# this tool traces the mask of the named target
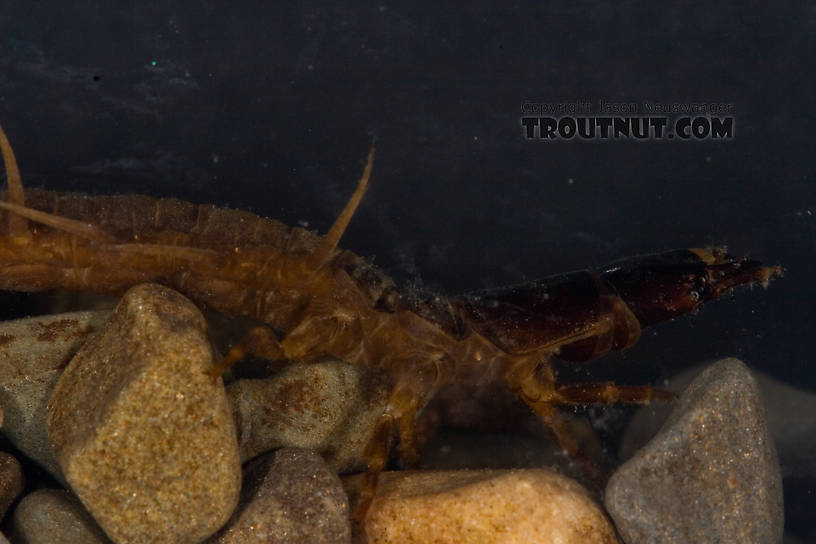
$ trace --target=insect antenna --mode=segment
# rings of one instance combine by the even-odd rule
[[[11,146],[5,133],[0,125],[0,148],[5,166],[9,190],[9,202],[0,201],[0,208],[10,211],[8,222],[10,237],[18,239],[31,239],[31,233],[28,227],[27,219],[88,239],[100,242],[111,242],[114,238],[95,226],[34,209],[25,207],[24,192],[18,165]]]
[[[373,143],[369,152],[365,169],[356,189],[350,198],[345,207],[332,226],[318,249],[309,257],[306,263],[307,270],[314,272],[321,268],[330,260],[332,252],[337,248],[339,242],[367,189],[368,184],[373,164],[375,149]]]
[[[24,206],[24,191],[18,165],[10,143],[1,125],[0,126],[0,150],[2,154],[6,172],[10,202],[19,206]],[[25,217],[11,213],[8,219],[9,235],[15,238],[22,239],[26,239],[31,237]]]
[[[10,211],[12,217],[26,218],[34,221],[54,228],[72,234],[97,242],[114,242],[115,238],[93,225],[30,208],[7,202],[0,201],[0,208]],[[26,237],[30,235],[26,227]]]

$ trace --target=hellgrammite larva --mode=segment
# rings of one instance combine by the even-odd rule
[[[93,196],[34,189],[24,190],[12,148],[0,127],[0,140],[9,186],[7,201],[0,202],[0,290],[35,291],[57,288],[98,293],[120,293],[141,282],[157,282],[176,289],[197,302],[225,314],[249,317],[263,323],[238,342],[212,372],[215,377],[248,352],[273,360],[313,361],[329,354],[350,363],[380,367],[391,374],[394,388],[365,451],[367,470],[353,516],[361,522],[374,495],[379,473],[384,469],[395,433],[403,460],[416,460],[415,419],[431,395],[449,384],[479,385],[502,381],[534,411],[569,455],[582,460],[577,441],[568,431],[557,406],[597,403],[647,403],[654,399],[670,400],[673,394],[648,386],[621,386],[610,382],[557,385],[550,359],[581,362],[634,345],[644,327],[693,310],[741,284],[766,284],[783,269],[728,255],[724,249],[681,249],[622,260],[595,271],[584,270],[521,284],[452,297],[399,292],[390,278],[366,260],[337,246],[367,188],[375,153],[372,146],[361,180],[347,204],[325,237],[244,211],[139,195]],[[591,476],[600,477],[599,468],[584,459],[584,467]]]

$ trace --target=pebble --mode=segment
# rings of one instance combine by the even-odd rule
[[[229,385],[227,389],[237,429],[241,458],[245,461],[265,452],[282,447],[298,447],[320,452],[335,472],[346,472],[366,468],[362,453],[373,432],[376,421],[385,409],[390,391],[390,377],[382,371],[372,367],[353,365],[337,360],[330,359],[316,363],[291,365],[272,377],[261,379],[240,379]]]
[[[351,541],[348,500],[339,478],[319,455],[308,450],[292,448],[285,448],[273,453],[262,456],[249,463],[245,468],[243,486],[238,507],[226,527],[212,540],[210,544],[275,543],[343,544]]]
[[[606,489],[605,504],[626,544],[652,543],[696,543],[743,542],[777,544],[781,541],[783,526],[782,491],[779,465],[756,383],[747,367],[738,359],[724,359],[704,370],[681,395],[671,415],[657,435],[642,449],[613,474]]]
[[[47,436],[45,421],[46,404],[57,378],[70,360],[92,333],[101,329],[111,311],[94,311],[66,313],[0,322],[0,404],[4,411],[3,433],[17,448],[44,468],[55,478],[65,483]]]
[[[522,469],[516,470],[441,471],[403,471],[382,473],[376,496],[364,521],[364,529],[369,544],[469,543],[524,544],[605,544],[618,542],[614,528],[586,489],[575,481],[553,471],[544,469]],[[352,492],[359,483],[360,477],[346,477],[345,484]]]
[[[115,542],[201,542],[215,532],[228,520],[238,501],[241,473],[234,425],[222,381],[206,374],[213,364],[204,318],[194,304],[175,291],[152,283],[131,288],[123,297],[102,331],[90,339],[78,352],[58,380],[48,404],[46,422],[49,435],[60,466],[70,486],[103,529]]]
[[[0,520],[4,517],[8,509],[11,505],[22,492],[25,485],[25,480],[22,468],[18,460],[12,455],[6,452],[0,452]]]
[[[41,489],[25,496],[14,510],[12,522],[12,536],[14,541],[27,544],[108,544],[110,541],[85,509],[80,501],[68,491],[52,489]]]
[[[789,475],[799,477],[816,478],[816,457],[812,453],[816,448],[816,420],[813,416],[816,412],[816,394],[780,381],[763,373],[752,371],[752,375],[759,388],[764,403],[767,422],[778,454],[783,478]],[[669,415],[673,406],[668,403],[653,403],[650,405],[639,409],[627,428],[622,441],[619,455],[621,459],[628,459],[654,435]],[[677,392],[682,391],[704,367],[700,366],[690,369],[669,381],[668,389]]]

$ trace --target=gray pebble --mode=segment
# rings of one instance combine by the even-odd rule
[[[752,371],[764,402],[767,421],[778,454],[783,476],[807,477],[811,478],[816,477],[816,457],[812,453],[816,448],[816,420],[813,416],[816,412],[816,394],[782,382],[759,372]],[[619,455],[622,460],[628,459],[654,435],[669,415],[672,409],[671,403],[653,403],[638,410],[627,428],[622,441]],[[699,366],[686,371],[669,381],[668,389],[677,392],[681,392],[704,367]]]
[[[626,544],[652,543],[698,543],[743,542],[775,544],[781,543],[783,526],[782,493],[779,465],[767,424],[757,385],[746,366],[736,359],[725,359],[704,370],[682,394],[673,412],[659,433],[641,450],[614,473],[606,489],[605,504]]]
[[[245,468],[242,493],[238,508],[226,526],[210,543],[215,544],[289,543],[294,544],[344,544],[350,542],[351,536],[348,501],[339,479],[320,456],[308,450],[285,448],[274,453],[262,456],[249,463]]]
[[[111,543],[78,499],[65,490],[43,489],[27,495],[17,506],[13,515],[13,528],[12,539],[16,544],[106,544]]]

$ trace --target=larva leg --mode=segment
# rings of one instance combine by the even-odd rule
[[[7,202],[0,201],[0,207],[11,212],[10,219],[14,217],[26,219],[30,219],[37,222],[80,237],[99,242],[110,242],[115,241],[115,238],[109,235],[97,227],[89,224],[51,214],[34,209]]]
[[[219,254],[215,250],[195,247],[160,244],[130,243],[106,243],[100,246],[100,251],[115,252],[122,254],[138,255],[148,257],[154,257],[162,259],[175,259],[199,265],[213,265],[218,262]],[[91,225],[85,225],[93,230],[88,237],[102,231]]]
[[[570,430],[564,417],[557,408],[555,398],[557,394],[554,385],[554,374],[551,366],[548,362],[538,363],[534,361],[524,361],[514,367],[504,376],[509,387],[529,406],[542,422],[546,426],[550,429],[558,442],[568,456],[580,464],[584,473],[594,482],[603,485],[606,478],[599,466],[585,456],[581,449],[578,441]]]
[[[397,430],[399,438],[399,456],[403,463],[409,467],[418,463],[420,456],[416,438],[415,425],[417,413],[420,405],[418,401],[411,406],[409,411],[401,415],[397,422]]]
[[[648,404],[653,400],[671,401],[675,396],[672,392],[648,386],[620,386],[611,382],[578,384],[557,387],[551,401],[560,404],[577,404],[582,405],[598,403],[603,404],[621,403],[630,404]]]
[[[252,354],[272,361],[286,358],[283,349],[274,331],[268,327],[264,326],[258,326],[249,331],[244,337],[232,346],[224,358],[208,372],[211,376],[216,377],[220,376],[234,364],[242,359],[248,354]]]
[[[579,463],[584,474],[594,482],[604,485],[606,477],[598,465],[587,458],[581,449],[578,441],[570,430],[564,417],[559,411],[557,407],[548,401],[535,401],[522,396],[523,400],[528,404],[542,422],[549,428],[564,451],[571,459]]]
[[[362,523],[375,495],[380,473],[385,469],[389,456],[395,419],[388,409],[381,416],[376,424],[374,432],[367,445],[363,454],[367,461],[367,466],[359,490],[352,517],[358,523]]]
[[[385,468],[388,462],[394,428],[400,422],[408,419],[412,420],[418,406],[422,405],[423,396],[417,393],[411,385],[397,385],[392,391],[386,408],[375,426],[375,430],[364,451],[364,456],[367,461],[367,469],[362,482],[354,511],[353,517],[359,524],[363,521],[376,492],[379,475]],[[409,432],[413,431],[412,424]],[[402,430],[408,430],[407,426]]]
[[[19,206],[24,207],[25,203],[24,198],[24,191],[18,165],[10,143],[6,135],[0,125],[0,151],[2,154],[6,172],[9,194],[9,203]],[[31,235],[25,218],[16,214],[9,214],[8,223],[10,236],[21,238],[30,238]]]
[[[427,399],[436,391],[444,385],[449,383],[444,360],[446,356],[442,353],[431,353],[424,357],[409,358],[405,364],[405,368],[412,368],[411,394],[402,402],[403,410],[396,422],[399,439],[399,456],[404,465],[410,466],[415,465],[419,462],[420,454],[416,434],[416,419],[419,412],[425,405]],[[418,364],[414,361],[425,359],[424,363]]]

